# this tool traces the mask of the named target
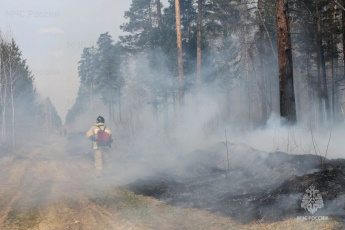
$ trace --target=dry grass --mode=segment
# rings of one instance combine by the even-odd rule
[[[252,230],[257,229],[263,229],[267,230],[274,229],[282,229],[286,230],[291,229],[340,229],[342,225],[338,222],[332,219],[320,221],[308,221],[293,219],[289,219],[282,221],[271,223],[267,223],[258,221],[256,222],[245,224],[235,221],[228,217],[224,217],[218,214],[192,208],[184,209],[177,207],[168,205],[164,202],[159,201],[153,198],[134,194],[134,193],[125,189],[106,190],[101,196],[98,196],[97,200],[91,200],[101,206],[106,207],[111,211],[116,211],[123,220],[129,222],[140,229],[203,229],[208,230],[217,229],[248,229]]]
[[[209,230],[230,229],[339,229],[343,226],[334,220],[320,221],[305,221],[294,219],[290,219],[278,222],[270,223],[257,222],[244,224],[228,217],[224,217],[219,214],[190,208],[183,209],[149,197],[138,195],[124,188],[115,187],[116,185],[109,185],[109,178],[94,181],[90,179],[90,170],[93,166],[89,161],[71,157],[63,150],[59,151],[55,146],[42,146],[25,155],[18,154],[15,158],[4,159],[0,166],[0,191],[0,229],[30,229],[34,230],[51,229],[122,229],[202,229]]]

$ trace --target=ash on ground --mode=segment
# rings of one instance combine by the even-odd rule
[[[172,170],[157,172],[156,176],[149,176],[131,183],[127,187],[135,193],[156,198],[171,204],[185,208],[196,208],[214,212],[218,212],[225,216],[229,216],[239,221],[246,222],[255,220],[276,221],[305,215],[310,216],[328,216],[344,221],[345,217],[345,159],[339,159],[325,160],[325,165],[321,165],[319,156],[313,155],[292,155],[281,152],[268,153],[256,150],[245,145],[231,145],[229,170],[227,170],[227,158],[224,154],[224,143],[219,143],[206,150],[198,150],[190,153],[178,159],[178,167],[174,166]],[[303,195],[310,186],[314,186],[321,194],[324,206],[312,214],[301,207]]]

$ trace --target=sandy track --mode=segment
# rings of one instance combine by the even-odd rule
[[[0,229],[129,229],[134,228],[130,224],[117,218],[116,213],[112,213],[105,209],[90,202],[86,194],[90,194],[89,187],[92,186],[97,189],[97,183],[92,172],[93,168],[92,162],[85,157],[81,156],[71,156],[64,151],[64,140],[57,138],[55,142],[29,150],[24,150],[13,157],[8,157],[1,160],[0,167]]]

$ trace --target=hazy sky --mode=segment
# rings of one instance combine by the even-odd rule
[[[115,41],[121,33],[120,26],[124,21],[123,15],[125,11],[129,9],[132,0],[30,0],[0,0],[0,28],[5,34],[10,32],[16,41],[35,77],[35,85],[40,94],[44,97],[49,96],[56,107],[60,116],[64,120],[68,110],[74,103],[79,84],[79,79],[77,73],[77,63],[80,59],[83,48],[87,46],[95,45],[98,37],[102,33],[109,32]]]

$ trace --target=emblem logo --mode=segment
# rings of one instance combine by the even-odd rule
[[[320,208],[323,208],[324,206],[322,197],[319,190],[316,189],[314,185],[311,185],[306,191],[302,199],[301,208],[305,208],[304,209],[309,211],[312,215],[313,214]]]

